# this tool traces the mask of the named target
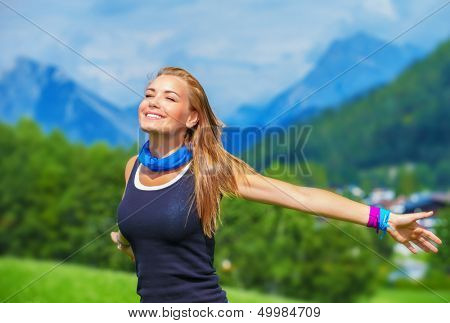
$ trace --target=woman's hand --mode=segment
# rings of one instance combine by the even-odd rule
[[[416,222],[419,219],[430,217],[433,215],[433,210],[428,212],[422,212],[406,214],[396,214],[391,212],[388,222],[393,229],[388,227],[387,231],[395,240],[404,245],[413,253],[417,253],[417,250],[409,243],[412,242],[421,248],[426,252],[432,252],[437,253],[438,249],[430,242],[433,241],[438,244],[442,244],[442,241],[434,234]]]
[[[116,244],[118,249],[123,252],[128,256],[129,256],[132,261],[135,262],[135,259],[133,251],[131,247],[132,246],[125,247],[120,243],[119,242],[119,232],[111,232],[111,237],[112,241]]]

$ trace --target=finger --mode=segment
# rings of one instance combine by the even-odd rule
[[[432,252],[437,253],[438,251],[438,249],[431,243],[422,236],[421,238],[420,236],[418,240],[423,244]]]
[[[420,212],[412,214],[415,216],[413,216],[414,220],[418,220],[424,218],[426,218],[432,216],[434,212],[433,211],[430,211],[426,212]]]
[[[442,244],[442,241],[434,234],[430,231],[429,230],[425,230],[421,233],[424,235],[429,239],[439,244]]]
[[[411,240],[415,243],[414,244],[421,248],[424,252],[429,253],[430,251],[428,247],[424,245],[421,241],[417,240]]]
[[[412,253],[416,254],[417,252],[417,251],[412,245],[410,242],[406,242],[402,244],[408,248],[408,251],[409,249]]]
[[[111,239],[112,239],[114,243],[118,243],[118,232],[111,232]]]

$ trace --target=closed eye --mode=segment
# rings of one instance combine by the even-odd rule
[[[168,97],[167,99],[172,100],[170,101],[177,102],[172,98]],[[145,97],[154,97],[151,95],[147,95],[149,94],[145,95]]]

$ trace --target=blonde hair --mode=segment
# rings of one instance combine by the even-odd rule
[[[191,196],[193,202],[195,197],[197,210],[202,226],[204,234],[210,238],[215,234],[218,227],[217,218],[221,221],[220,204],[222,196],[239,197],[237,179],[240,175],[248,183],[245,174],[256,174],[255,170],[244,161],[234,156],[225,150],[221,141],[222,129],[225,125],[222,121],[217,118],[213,112],[204,89],[195,77],[183,68],[168,66],[158,70],[155,78],[161,75],[169,75],[176,76],[184,80],[188,86],[188,95],[190,107],[198,112],[198,123],[192,128],[188,128],[185,137],[185,144],[192,152],[193,157],[191,170],[195,179],[195,195]]]

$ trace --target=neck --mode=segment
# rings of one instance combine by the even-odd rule
[[[158,158],[162,158],[167,156],[171,154],[181,147],[184,143],[184,134],[176,135],[172,135],[156,133],[149,134],[150,142],[149,149],[152,155]]]

